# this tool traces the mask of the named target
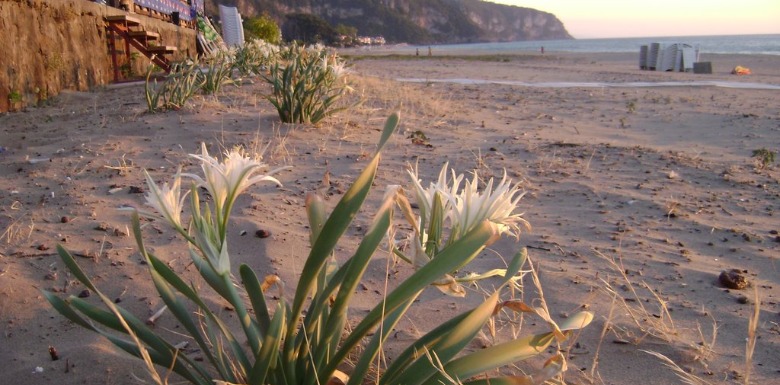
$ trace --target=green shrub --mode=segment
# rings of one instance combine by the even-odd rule
[[[329,54],[326,49],[315,47],[306,49],[293,44],[289,49],[281,51],[280,58],[269,69],[269,74],[263,78],[272,86],[272,94],[268,96],[269,101],[274,105],[283,123],[317,123],[326,117],[344,109],[335,107],[337,102],[350,88],[347,84],[344,76],[346,72],[344,61],[335,54]]]
[[[8,98],[9,102],[12,104],[21,103],[23,100],[22,94],[21,94],[20,90],[14,90],[9,93]]]
[[[248,39],[258,39],[266,41],[272,44],[277,44],[281,43],[281,31],[275,20],[265,13],[260,16],[248,18],[243,22],[246,35]]]
[[[765,148],[760,148],[762,149],[753,150],[752,157],[756,159],[758,163],[760,168],[765,168],[774,163],[776,159],[776,152],[769,150]]]
[[[636,101],[632,100],[627,102],[626,103],[627,112],[630,114],[632,114],[636,112],[636,106],[637,108]]]
[[[351,257],[339,266],[334,257],[336,246],[367,198],[377,172],[381,150],[397,126],[398,118],[395,114],[386,123],[376,153],[329,215],[325,215],[324,198],[310,194],[305,201],[311,232],[311,247],[291,302],[283,296],[270,312],[263,289],[278,279],[268,276],[262,283],[247,265],[239,267],[240,285],[232,279],[226,239],[230,212],[237,196],[254,183],[262,181],[279,182],[270,175],[259,174],[265,165],[239,151],[231,151],[222,162],[210,156],[204,146],[202,154],[192,156],[200,161],[204,176],[178,173],[171,185],[158,186],[147,174],[149,189],[146,200],[186,241],[193,261],[205,283],[233,307],[249,347],[235,335],[232,328],[204,301],[196,289],[171,270],[168,265],[145,248],[137,212],[133,217],[133,229],[140,252],[148,263],[150,275],[163,301],[181,326],[181,331],[195,342],[204,360],[198,361],[167,341],[143,322],[102,294],[63,247],[57,248],[64,262],[78,280],[98,295],[107,310],[72,295],[64,300],[48,291],[43,294],[56,310],[77,324],[101,334],[124,351],[143,359],[152,378],[159,384],[164,383],[155,366],[174,371],[192,384],[209,385],[214,383],[312,385],[329,382],[348,357],[355,362],[346,385],[361,385],[388,337],[424,289],[472,261],[490,243],[501,234],[502,224],[491,221],[512,215],[489,215],[483,220],[455,231],[430,260],[421,265],[346,333],[349,306],[368,264],[392,227],[393,212],[397,202],[406,216],[413,216],[399,188],[392,188],[382,201],[367,232]],[[505,383],[531,380],[528,376],[471,379],[486,371],[543,353],[552,342],[566,340],[570,330],[582,328],[593,319],[587,311],[572,315],[559,325],[552,321],[545,306],[534,308],[517,301],[500,301],[501,290],[520,275],[526,251],[518,253],[499,277],[497,288],[481,305],[444,322],[405,348],[390,365],[378,371],[378,384],[433,385],[453,378],[466,384]],[[502,343],[462,355],[461,351],[500,309],[533,313],[541,317],[552,330]],[[565,370],[565,360],[559,352],[532,380],[543,381]],[[182,176],[195,181],[189,192],[191,219],[185,227],[180,214],[187,195],[180,192]],[[490,197],[519,197],[502,183]],[[200,203],[199,188],[206,188],[213,203]]]

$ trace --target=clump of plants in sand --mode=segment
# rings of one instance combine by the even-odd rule
[[[269,67],[269,74],[263,77],[272,87],[272,92],[267,99],[274,105],[283,123],[317,123],[326,117],[344,109],[336,106],[340,98],[351,89],[346,80],[346,63],[338,55],[330,53],[325,47],[314,46],[306,48],[294,44],[286,49],[281,51],[278,60]]]
[[[757,161],[759,169],[764,169],[771,165],[775,162],[776,158],[776,152],[769,150],[765,148],[761,148],[752,151],[752,157]]]
[[[214,94],[218,93],[223,85],[233,83],[231,78],[234,67],[234,57],[231,52],[223,51],[218,51],[202,60],[205,65],[201,73],[203,77],[203,82],[201,89],[204,94]]]
[[[271,64],[277,60],[280,50],[279,46],[270,43],[263,40],[253,39],[242,46],[234,50],[234,67],[241,76],[248,76],[261,75],[268,69]]]
[[[227,240],[231,211],[238,196],[257,182],[280,183],[258,158],[237,150],[229,151],[221,161],[205,151],[190,156],[201,163],[202,174],[177,173],[172,183],[159,186],[147,175],[147,203],[156,211],[152,216],[169,224],[186,241],[191,259],[209,289],[207,294],[186,281],[145,246],[138,213],[133,213],[133,233],[156,289],[169,310],[181,326],[177,339],[184,335],[196,345],[203,360],[196,359],[99,291],[68,251],[59,246],[59,254],[74,276],[101,300],[102,306],[74,296],[63,299],[50,292],[43,293],[52,306],[71,321],[106,337],[117,347],[143,360],[152,379],[158,384],[168,383],[168,375],[158,374],[158,368],[174,372],[192,384],[324,384],[336,376],[349,385],[373,382],[380,384],[431,385],[446,383],[478,384],[541,383],[565,370],[567,362],[560,352],[547,360],[544,367],[529,374],[501,375],[491,378],[482,373],[544,353],[549,344],[564,342],[571,332],[589,324],[593,316],[588,312],[575,313],[560,323],[553,321],[542,299],[536,308],[516,300],[502,300],[501,295],[523,278],[526,250],[518,252],[503,270],[494,272],[496,289],[476,307],[444,322],[413,342],[386,366],[378,358],[394,329],[427,286],[448,287],[443,291],[458,293],[455,275],[501,235],[518,236],[527,223],[515,210],[523,194],[505,177],[495,187],[492,181],[481,187],[476,177],[461,188],[463,177],[452,172],[449,180],[446,165],[436,182],[425,187],[415,170],[410,172],[420,213],[417,217],[400,186],[389,187],[358,247],[340,265],[335,255],[340,239],[360,210],[372,187],[379,166],[380,152],[397,127],[398,115],[388,118],[374,156],[328,216],[322,197],[312,193],[306,200],[311,246],[292,298],[282,294],[276,304],[269,307],[266,290],[280,281],[273,275],[260,280],[249,266],[239,266],[237,278],[233,274]],[[394,212],[397,207],[413,228],[410,251],[393,253],[414,264],[416,270],[384,294],[384,298],[356,323],[348,327],[347,314],[366,268],[386,239],[394,239]],[[516,338],[465,354],[463,349],[491,320],[509,310],[537,315],[550,327],[547,332]],[[235,312],[238,326],[220,316],[221,306],[203,299],[215,294],[224,299]],[[340,371],[347,358],[354,363],[348,374]],[[199,196],[201,189],[208,191],[211,203],[204,203]],[[184,180],[191,181],[189,192],[182,194],[181,187]],[[181,214],[189,199],[189,221]]]
[[[232,79],[235,74],[246,76],[259,75],[272,86],[272,93],[266,97],[275,107],[283,123],[315,123],[347,107],[337,105],[342,96],[351,90],[346,78],[346,62],[336,54],[331,52],[323,46],[300,46],[296,44],[283,48],[255,40],[239,48],[219,52],[202,59],[202,64],[190,61],[175,64],[165,81],[160,83],[155,79],[151,79],[152,67],[147,74],[145,90],[148,111],[152,113],[163,110],[182,108],[187,101],[200,90],[205,94],[217,94],[225,83],[240,84]]]
[[[173,64],[171,71],[166,80],[160,83],[155,79],[151,79],[153,67],[150,67],[147,72],[145,87],[145,99],[147,103],[148,111],[152,113],[164,110],[177,110],[182,108],[190,98],[200,90],[204,83],[204,79],[197,64],[196,62],[182,62]]]
[[[232,83],[232,75],[234,67],[234,61],[232,53],[219,51],[197,62],[189,60],[173,64],[170,72],[164,80],[160,82],[152,76],[156,66],[150,66],[147,72],[145,87],[145,96],[148,112],[153,113],[166,110],[177,110],[183,108],[188,100],[199,92],[209,95],[218,93],[225,84]]]

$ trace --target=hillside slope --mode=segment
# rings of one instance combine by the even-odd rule
[[[302,12],[319,16],[333,25],[341,24],[356,27],[359,35],[383,35],[390,43],[459,43],[534,40],[571,39],[563,24],[555,15],[533,9],[492,3],[476,0],[265,0],[207,0],[207,10],[209,14],[216,14],[217,4],[236,6],[243,15],[258,15],[265,12],[281,23],[286,14]]]

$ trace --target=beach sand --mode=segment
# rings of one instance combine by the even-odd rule
[[[68,322],[48,305],[40,290],[75,296],[84,290],[67,271],[54,250],[58,243],[79,255],[78,261],[103,292],[144,319],[162,306],[129,233],[129,214],[120,207],[143,207],[144,168],[158,181],[168,181],[179,167],[197,173],[197,165],[188,156],[206,142],[213,154],[236,145],[265,150],[265,160],[271,167],[292,166],[277,176],[284,186],[258,185],[241,198],[235,206],[230,238],[232,263],[248,263],[260,275],[279,274],[290,296],[309,249],[304,194],[321,187],[324,173],[330,174],[327,203],[332,207],[368,161],[385,118],[394,110],[401,111],[400,131],[384,151],[374,192],[336,253],[342,261],[351,254],[388,184],[410,185],[404,169],[415,163],[426,180],[434,179],[445,160],[460,173],[477,169],[481,178],[509,176],[527,191],[519,207],[534,228],[520,237],[497,242],[464,271],[483,271],[499,267],[521,247],[528,246],[553,317],[560,320],[586,307],[597,317],[565,351],[569,365],[567,384],[680,383],[676,373],[645,350],[665,354],[685,371],[710,383],[744,383],[749,318],[760,300],[756,347],[750,365],[752,383],[774,383],[780,372],[780,222],[774,214],[780,210],[780,165],[761,165],[752,154],[757,149],[780,150],[780,89],[749,89],[751,83],[780,86],[780,56],[701,55],[713,64],[713,75],[640,71],[632,54],[558,54],[452,58],[434,49],[434,57],[390,56],[391,50],[344,52],[352,58],[353,100],[362,102],[317,126],[281,124],[265,95],[269,88],[261,82],[228,88],[218,97],[197,97],[183,110],[147,115],[141,85],[114,86],[88,93],[66,92],[41,107],[0,117],[0,173],[0,318],[2,329],[0,383],[132,384],[146,377],[142,363],[120,352],[98,336]],[[484,297],[481,289],[470,288],[466,299],[450,298],[430,288],[393,338],[388,355],[443,320],[474,306]],[[152,251],[185,277],[196,277],[182,240],[161,222],[147,222],[143,233]],[[355,304],[354,320],[379,301],[386,277],[386,255],[376,255]],[[727,289],[718,280],[721,271],[737,268],[751,284],[748,289]],[[680,82],[665,87],[611,87],[624,82]],[[526,315],[520,335],[544,328],[544,322]],[[390,287],[412,270],[401,263],[392,267]],[[154,328],[177,331],[172,315],[165,314]],[[523,298],[536,304],[539,293],[528,278]],[[750,68],[754,74],[740,77],[729,73],[736,64]],[[554,352],[519,365],[530,372]],[[516,326],[505,320],[496,325],[504,337]],[[414,145],[410,136],[420,130],[428,141]],[[715,87],[701,82],[723,82],[749,88]],[[270,238],[255,237],[256,230],[270,231]],[[48,348],[55,348],[60,359],[53,362]]]

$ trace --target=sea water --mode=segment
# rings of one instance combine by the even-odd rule
[[[420,83],[446,83],[470,85],[480,85],[484,84],[495,85],[510,85],[527,87],[532,88],[638,88],[661,87],[678,87],[682,86],[691,87],[715,87],[745,89],[768,90],[780,91],[780,85],[745,82],[715,81],[683,81],[647,82],[531,82],[512,80],[493,80],[477,79],[455,78],[438,79],[424,78],[397,78],[396,80],[401,82]]]
[[[545,52],[604,53],[639,52],[640,46],[655,43],[669,44],[676,43],[682,43],[698,46],[701,53],[710,54],[741,54],[780,55],[780,34],[769,34],[765,35],[745,35],[699,36],[653,37],[587,39],[532,41],[526,41],[495,43],[454,44],[433,46],[434,51],[438,48],[454,54],[461,52],[465,54],[500,54],[537,53],[544,47]],[[418,49],[422,52],[427,52],[427,46],[407,46],[410,53]]]
[[[432,46],[433,51],[440,50],[456,55],[461,54],[481,55],[539,53],[544,46],[544,52],[605,53],[639,53],[640,46],[655,43],[667,44],[682,43],[698,46],[700,53],[731,54],[780,55],[780,34],[766,35],[693,36],[630,38],[590,39],[533,41],[494,43],[457,44]],[[615,87],[656,87],[679,86],[697,86],[776,90],[780,91],[780,85],[740,82],[718,81],[656,82],[595,83],[563,82],[530,83],[517,80],[453,79],[433,79],[399,78],[398,81],[407,82],[431,82],[473,84],[508,84],[529,87],[558,88],[577,87],[594,88]],[[404,52],[427,52],[427,46],[407,46],[393,48]]]

